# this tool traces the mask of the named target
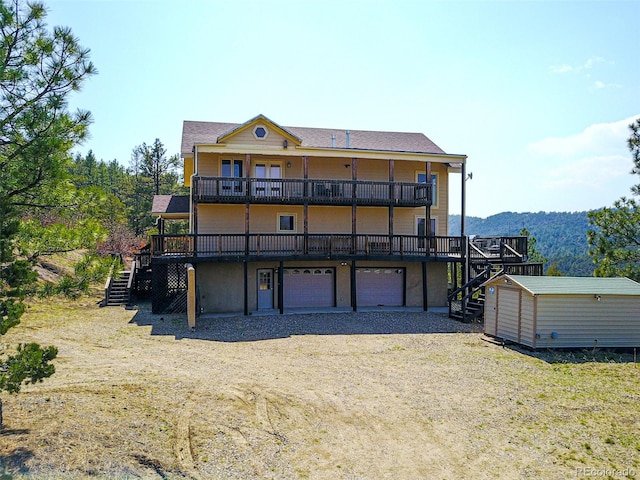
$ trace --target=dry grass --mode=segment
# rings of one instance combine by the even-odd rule
[[[239,320],[211,320],[192,335],[181,316],[152,316],[147,310],[99,309],[95,298],[72,303],[59,300],[34,303],[20,325],[2,339],[9,343],[32,341],[58,346],[57,373],[41,384],[24,388],[20,395],[4,396],[6,429],[0,434],[0,478],[199,478],[204,479],[299,478],[322,479],[436,478],[443,479],[580,478],[596,472],[615,478],[640,478],[640,392],[640,371],[630,355],[585,352],[533,354],[488,343],[477,333],[379,333],[354,330],[348,335],[317,334],[317,326],[325,317],[252,318]],[[280,328],[255,339],[255,325],[265,326],[267,321],[298,333],[283,335]],[[376,314],[386,326],[406,321],[412,314]],[[234,341],[221,340],[220,329],[239,331]],[[375,322],[364,313],[354,321]],[[420,321],[447,321],[436,315]]]

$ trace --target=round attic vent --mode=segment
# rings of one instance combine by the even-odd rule
[[[263,140],[266,139],[269,133],[265,126],[261,125],[257,125],[253,130],[253,134],[255,138],[259,140]]]

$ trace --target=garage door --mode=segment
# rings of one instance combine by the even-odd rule
[[[357,302],[358,306],[404,306],[404,269],[364,268],[360,268],[356,270],[356,286]]]
[[[286,268],[283,272],[283,285],[284,307],[289,308],[318,307],[335,307],[335,289],[334,287],[335,269],[331,268]]]

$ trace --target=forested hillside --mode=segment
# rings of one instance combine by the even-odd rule
[[[529,230],[531,236],[536,239],[535,249],[546,258],[545,270],[555,262],[561,273],[568,276],[589,276],[593,274],[594,266],[592,260],[588,255],[587,232],[589,226],[586,212],[548,212],[526,213],[503,212],[486,218],[474,217],[466,217],[466,233],[470,235],[491,236],[510,236],[519,235],[523,229]],[[460,235],[460,215],[451,215],[449,219],[450,235]]]

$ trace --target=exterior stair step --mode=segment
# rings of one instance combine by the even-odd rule
[[[132,272],[128,270],[118,272],[117,278],[112,278],[109,284],[108,290],[106,293],[106,297],[104,305],[109,306],[120,306],[128,303],[130,296],[129,282],[132,274]]]

